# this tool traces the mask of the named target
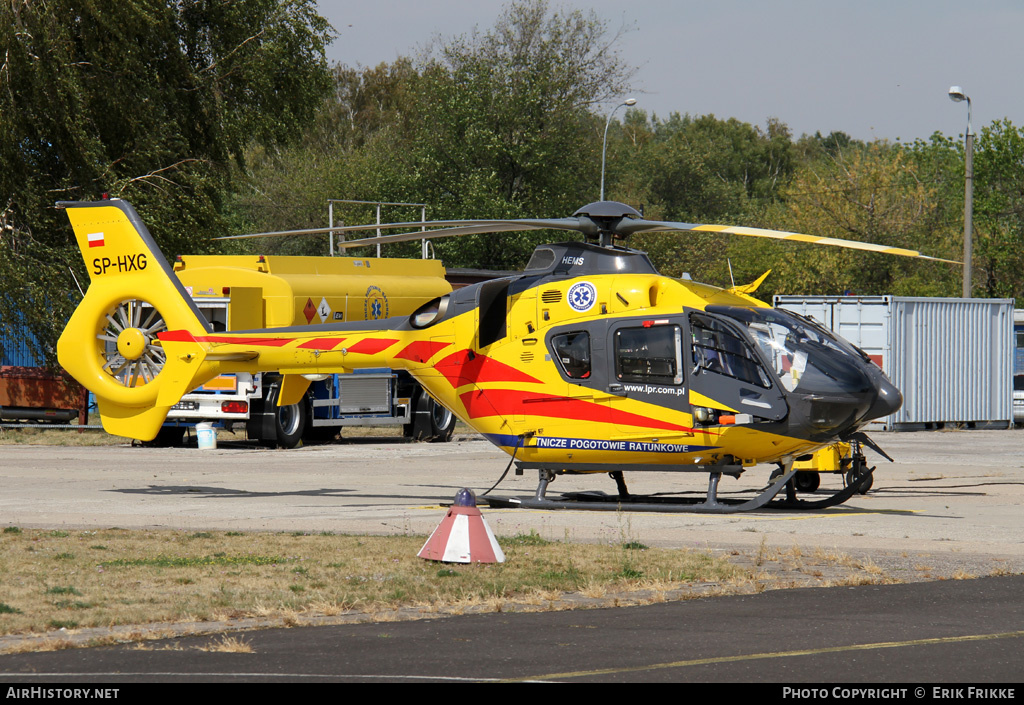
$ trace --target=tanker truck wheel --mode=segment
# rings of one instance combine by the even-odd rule
[[[416,390],[412,405],[413,409],[413,421],[405,425],[404,435],[418,441],[441,442],[447,442],[451,440],[457,420],[453,413],[434,399],[425,390],[421,388]]]
[[[309,404],[307,398],[294,405],[277,406],[279,383],[267,385],[262,400],[252,400],[250,412],[250,418],[246,425],[248,437],[267,447],[293,448],[300,444],[309,420]]]

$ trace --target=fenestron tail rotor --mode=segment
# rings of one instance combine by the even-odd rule
[[[168,328],[158,310],[149,303],[139,299],[128,299],[119,303],[106,314],[101,332],[96,335],[100,354],[106,360],[101,369],[125,387],[132,388],[148,384],[156,379],[166,363],[166,354],[157,335]]]

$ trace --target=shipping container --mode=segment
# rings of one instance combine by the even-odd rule
[[[1014,347],[1014,376],[1024,375],[1024,309],[1015,309],[1014,314],[1014,334],[1015,338]]]
[[[42,362],[33,350],[32,343],[24,329],[20,329],[19,333],[4,334],[2,342],[2,354],[0,354],[0,367],[34,367],[41,366]]]
[[[1014,309],[1014,334],[1015,338],[1013,391],[1014,423],[1024,425],[1024,309]]]
[[[882,296],[775,296],[774,305],[814,318],[863,350],[904,394],[902,409],[874,424],[877,429],[906,430],[941,428],[948,426],[972,428],[1007,428],[1013,424],[1014,303],[1013,299],[971,299]]]
[[[61,371],[55,373],[44,366],[44,360],[34,352],[35,340],[21,320],[8,321],[0,327],[0,423],[17,422],[40,423],[66,423],[78,417],[80,425],[86,423],[86,392],[76,381]]]

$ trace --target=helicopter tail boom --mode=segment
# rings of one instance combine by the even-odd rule
[[[58,341],[57,350],[61,365],[96,397],[104,427],[112,434],[147,439],[154,438],[168,411],[190,387],[203,382],[205,350],[193,340],[161,342],[160,336],[170,330],[183,331],[195,336],[208,333],[207,325],[176,277],[135,210],[126,202],[114,199],[95,202],[57,204],[67,211],[91,284]]]

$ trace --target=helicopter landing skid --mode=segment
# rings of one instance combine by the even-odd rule
[[[843,503],[855,494],[866,492],[873,479],[872,474],[875,468],[873,467],[862,470],[855,480],[846,484],[843,490],[821,500],[809,501],[797,499],[794,482],[789,482],[786,487],[786,497],[769,503],[766,508],[772,509],[793,510],[817,510],[839,505]]]
[[[605,511],[628,511],[643,512],[724,514],[746,512],[762,509],[819,509],[840,504],[856,493],[861,483],[856,483],[830,497],[816,501],[797,500],[791,480],[797,471],[790,469],[753,499],[745,500],[718,497],[717,490],[722,473],[710,472],[708,491],[703,500],[694,498],[623,494],[610,495],[599,491],[576,492],[563,494],[560,500],[547,499],[545,495],[549,483],[555,474],[550,471],[541,470],[537,494],[532,498],[481,497],[493,508],[570,509]],[[785,487],[786,499],[772,501]]]

